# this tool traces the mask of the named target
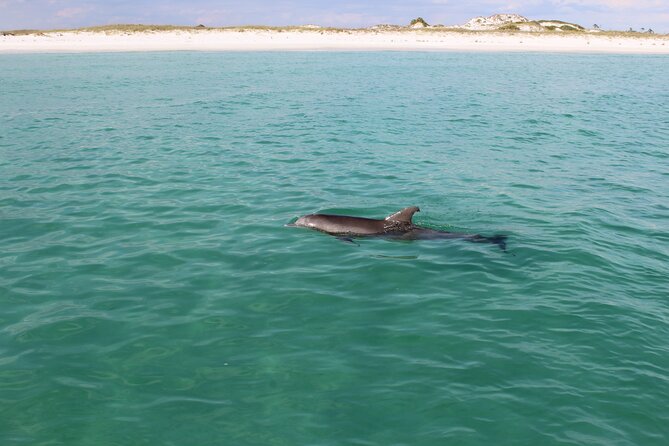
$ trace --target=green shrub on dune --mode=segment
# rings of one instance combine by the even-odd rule
[[[422,17],[418,17],[410,21],[409,27],[415,27],[419,26],[424,27],[429,27],[429,25]]]

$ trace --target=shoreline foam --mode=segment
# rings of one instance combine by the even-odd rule
[[[303,29],[278,30],[274,29],[238,29],[177,30],[132,32],[114,31],[57,31],[28,34],[0,36],[0,54],[15,53],[175,51],[289,51],[294,50],[341,51],[518,51],[604,53],[669,54],[669,35],[646,35],[632,36],[590,33],[543,33],[487,31],[477,32],[406,30],[397,31],[361,30]]]

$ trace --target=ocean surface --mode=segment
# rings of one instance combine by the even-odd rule
[[[380,445],[669,445],[669,60],[666,56],[499,53],[185,53],[3,55],[0,62],[0,445]],[[317,211],[381,218],[411,204],[421,206],[414,222],[431,228],[508,237],[508,249],[456,240],[402,242],[365,238],[351,244],[315,231],[284,226],[299,216]]]

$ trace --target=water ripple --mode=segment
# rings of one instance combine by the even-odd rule
[[[661,445],[669,434],[667,409],[669,310],[666,297],[669,255],[667,157],[667,58],[647,56],[421,53],[187,53],[3,56],[3,93],[0,97],[0,327],[0,402],[12,412],[0,422],[0,438],[11,444],[260,444],[264,445],[325,444],[525,444]],[[402,242],[366,238],[353,245],[317,232],[283,226],[300,215],[318,211],[381,217],[409,204],[421,206],[416,223],[438,229],[509,236],[507,254],[494,246],[457,240]]]

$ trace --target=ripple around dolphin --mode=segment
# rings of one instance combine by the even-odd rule
[[[664,445],[669,416],[666,404],[669,312],[666,297],[669,254],[667,156],[668,63],[664,57],[527,54],[387,53],[186,53],[4,56],[0,123],[0,395],[13,414],[0,420],[0,438],[19,444],[206,444],[213,443],[290,445],[307,443],[424,444],[550,443]],[[422,207],[416,223],[437,229],[508,236],[509,255],[489,246],[453,240],[403,242],[363,239],[356,245],[284,225],[300,215],[321,211],[378,218],[411,204]]]

